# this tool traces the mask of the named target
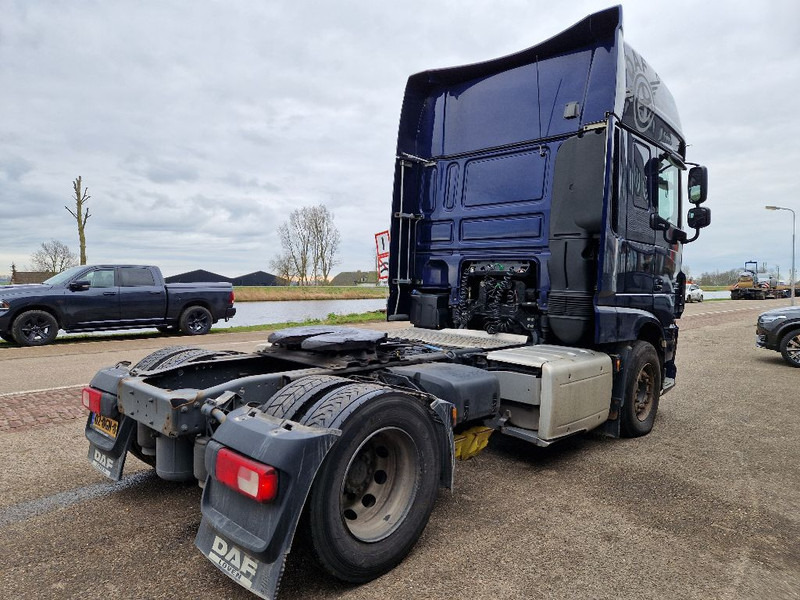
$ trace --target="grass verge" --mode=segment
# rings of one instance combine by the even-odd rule
[[[268,301],[333,300],[364,299],[385,299],[388,295],[388,287],[325,286],[268,286],[264,287],[234,287],[236,302]]]

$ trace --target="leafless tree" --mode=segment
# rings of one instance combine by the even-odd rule
[[[82,189],[82,181],[80,175],[73,182],[75,205],[74,211],[67,206],[64,207],[77,221],[80,248],[80,264],[83,265],[87,264],[86,251],[85,228],[86,222],[91,215],[88,208],[83,205],[91,198],[88,193],[88,188]]]
[[[336,257],[340,241],[340,234],[333,222],[333,216],[324,205],[311,207],[308,214],[309,225],[312,233],[313,247],[314,277],[315,281],[319,281],[320,277],[323,284],[327,284],[329,275],[336,262]]]
[[[54,273],[59,273],[70,267],[77,265],[77,257],[68,247],[60,241],[52,239],[51,241],[42,243],[40,248],[31,255],[32,270]]]
[[[287,285],[292,281],[295,275],[292,261],[287,254],[281,254],[271,260],[270,265],[271,268],[277,277],[284,280]]]
[[[283,223],[278,229],[283,254],[273,261],[272,266],[278,270],[278,266],[285,262],[284,270],[291,273],[301,286],[313,283],[326,282],[332,268],[336,263],[336,255],[341,236],[333,223],[333,216],[324,205],[304,207],[292,211],[287,222]]]

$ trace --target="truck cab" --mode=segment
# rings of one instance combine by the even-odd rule
[[[684,220],[686,146],[674,100],[668,88],[648,63],[623,40],[619,7],[595,14],[546,42],[519,53],[479,64],[423,72],[409,78],[403,105],[397,147],[391,235],[389,319],[410,319],[415,326],[436,329],[451,327],[526,334],[531,341],[606,349],[622,342],[644,339],[658,350],[666,382],[674,381],[675,322],[684,308],[685,278],[681,271],[681,247],[688,239],[683,227],[700,229],[709,221],[708,209],[697,207]],[[695,203],[705,200],[706,170],[698,165],[690,172]]]

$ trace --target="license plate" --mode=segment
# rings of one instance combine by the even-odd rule
[[[119,423],[117,420],[101,415],[94,413],[93,414],[92,424],[93,428],[107,435],[112,438],[116,438],[118,433]]]

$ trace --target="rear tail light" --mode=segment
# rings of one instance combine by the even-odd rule
[[[101,407],[102,392],[90,387],[85,387],[82,391],[82,404],[85,408],[94,413],[100,413]]]
[[[229,301],[229,305],[233,306],[235,299],[235,293],[233,290],[230,292]]]
[[[224,447],[218,453],[216,459],[216,477],[221,483],[234,490],[259,502],[267,502],[276,498],[278,491],[278,471],[273,467],[250,459]]]

